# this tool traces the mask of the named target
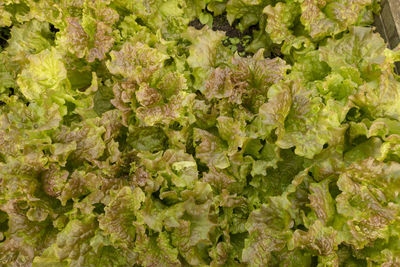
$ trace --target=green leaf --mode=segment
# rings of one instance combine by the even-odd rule
[[[257,0],[253,1],[249,0],[231,0],[226,3],[227,18],[231,26],[236,18],[240,20],[239,29],[243,30],[249,27],[249,26],[257,24],[258,21],[261,15],[262,9],[269,1],[265,1]]]
[[[70,96],[65,95],[65,91],[68,90],[69,84],[61,55],[54,48],[50,50],[45,50],[38,54],[29,56],[29,64],[27,68],[23,69],[18,79],[18,84],[23,95],[29,100],[38,100],[44,96],[54,96],[55,102],[61,105],[65,103],[64,97],[70,98]]]
[[[125,42],[120,51],[113,51],[110,53],[111,61],[107,61],[106,65],[110,72],[115,75],[120,75],[124,77],[135,81],[139,83],[146,80],[151,77],[152,74],[162,67],[163,61],[168,57],[156,49],[152,48],[145,44],[138,42],[134,44],[127,42]]]
[[[274,43],[280,44],[284,41],[294,38],[292,29],[296,20],[300,14],[300,7],[296,1],[288,1],[288,3],[278,3],[274,6],[267,5],[262,12],[268,16],[267,22],[266,31],[269,35],[271,39]]]
[[[292,100],[291,109],[285,121],[285,128],[278,137],[277,144],[281,148],[286,149],[295,146],[295,150],[296,154],[312,159],[316,153],[317,154],[322,151],[324,144],[331,142],[336,134],[343,134],[342,122],[346,113],[345,108],[339,103],[333,100],[328,100],[325,104],[321,98],[317,95],[315,91],[305,88],[300,85],[293,85],[291,90]]]
[[[222,45],[222,41],[224,37],[223,32],[215,31],[210,30],[208,27],[204,27],[199,31],[192,28],[190,26],[185,34],[188,39],[192,44],[189,48],[189,55],[187,59],[187,62],[192,69],[195,77],[194,87],[199,88],[203,88],[205,80],[210,73],[212,68],[216,68],[225,64],[227,58],[231,56],[230,50]],[[206,57],[202,56],[205,54],[209,55]]]
[[[371,158],[352,164],[341,174],[337,183],[341,192],[336,198],[336,207],[337,211],[343,218],[338,224],[343,230],[343,241],[356,247],[359,249],[372,244],[375,240],[388,238],[390,234],[389,226],[397,221],[396,217],[399,211],[399,207],[395,200],[399,188],[398,184],[399,166],[397,162],[385,163],[378,162]],[[391,186],[387,187],[390,182]]]
[[[307,0],[302,2],[301,7],[302,10],[301,21],[312,38],[319,39],[328,36],[332,36],[346,30],[348,28],[352,25],[358,24],[360,19],[364,14],[372,5],[374,1],[368,0],[357,0],[353,3],[343,0],[337,0],[326,2],[315,0]]]
[[[140,188],[136,188],[133,190],[129,187],[123,187],[116,192],[111,192],[105,208],[105,213],[99,217],[99,228],[103,230],[105,235],[110,235],[110,241],[115,246],[125,248],[131,247],[135,239],[136,228],[135,228],[134,224],[137,219],[137,211],[141,208],[141,203],[145,200],[145,196]]]
[[[25,64],[29,55],[37,54],[53,45],[53,35],[49,28],[49,23],[45,22],[41,22],[36,20],[32,20],[16,27],[12,27],[11,33],[11,37],[8,41],[8,47],[6,48],[7,54],[11,57],[13,61],[16,61],[22,65]]]
[[[206,131],[196,128],[194,131],[194,135],[193,139],[196,146],[196,156],[204,163],[208,165],[216,167],[222,169],[229,167],[230,163],[227,157],[227,152],[224,145],[219,138],[211,134]]]

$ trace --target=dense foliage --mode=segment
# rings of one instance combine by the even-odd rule
[[[400,59],[400,49],[391,51],[371,26],[374,12],[380,11],[376,0],[38,0],[2,0],[0,6],[0,266],[7,266],[251,266],[400,266],[400,78],[393,71],[394,62]],[[216,16],[224,17],[243,34],[241,57],[235,52],[238,40],[226,39],[225,32],[213,30]],[[188,26],[195,18],[207,25],[200,29]]]

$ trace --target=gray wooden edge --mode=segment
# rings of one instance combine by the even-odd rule
[[[375,17],[375,25],[377,30],[385,40],[391,50],[392,49],[396,48],[400,42],[400,0],[382,0],[381,5],[382,9],[380,14]],[[400,62],[397,62],[395,68],[396,72],[400,75]]]

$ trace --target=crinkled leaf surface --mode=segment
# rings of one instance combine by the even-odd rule
[[[400,266],[400,78],[393,70],[394,63],[400,59],[400,48],[389,50],[383,40],[372,28],[373,14],[379,10],[379,0],[178,0],[164,1],[84,0],[5,0],[0,3],[0,266],[122,266],[164,267],[171,266]],[[195,18],[208,25],[202,28]]]

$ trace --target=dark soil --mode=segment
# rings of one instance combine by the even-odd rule
[[[213,25],[212,30],[217,31],[222,31],[226,32],[226,36],[233,38],[237,37],[238,38],[242,37],[242,33],[237,29],[233,26],[230,25],[226,18],[226,14],[222,14],[213,18]]]
[[[60,32],[59,31],[59,29],[55,28],[56,27],[52,24],[48,25],[50,26],[50,31],[54,33]]]
[[[192,20],[188,25],[193,27],[197,29],[198,30],[202,29],[205,25],[200,22],[200,20],[196,18],[197,19]]]
[[[243,32],[242,32],[236,28],[238,21],[234,21],[233,25],[230,25],[226,17],[226,13],[213,17],[213,21],[212,30],[217,31],[224,31],[226,36],[230,38],[237,38],[241,41],[236,45],[238,52],[245,52],[245,48],[242,41],[244,36],[248,36],[253,37],[252,32],[259,29],[258,24],[250,27]],[[206,26],[200,22],[198,18],[189,23],[189,25],[199,30]],[[226,46],[232,45],[231,44],[229,39],[223,44]]]
[[[2,49],[6,47],[8,39],[11,37],[11,27],[0,27],[0,46]]]

